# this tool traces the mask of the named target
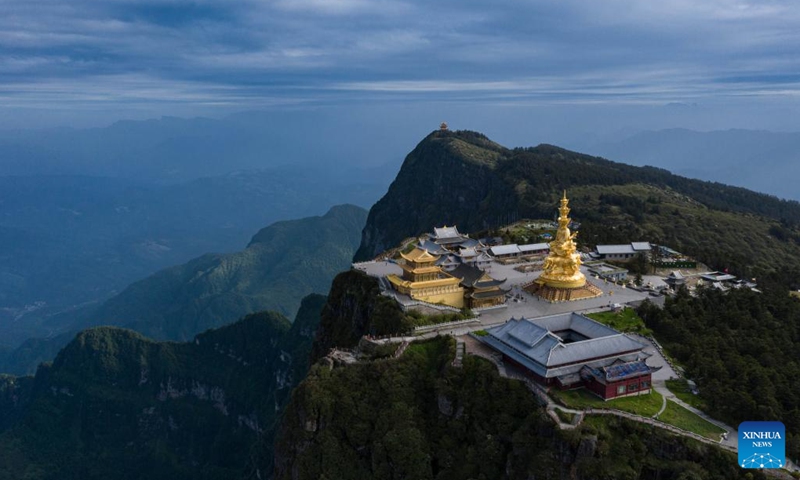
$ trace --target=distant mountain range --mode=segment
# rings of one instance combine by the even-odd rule
[[[740,186],[788,199],[800,200],[800,190],[796,187],[800,180],[800,133],[795,132],[789,133],[736,129],[721,131],[700,132],[684,129],[668,129],[666,130],[640,132],[624,139],[580,146],[586,151],[618,161],[640,166],[649,165],[667,169],[679,175]]]
[[[27,130],[0,130],[0,176],[65,175],[99,176],[132,179],[153,183],[181,183],[200,178],[224,175],[237,170],[256,170],[286,167],[293,172],[316,168],[327,169],[331,180],[338,181],[347,176],[352,180],[388,183],[394,175],[398,159],[379,157],[374,149],[381,141],[364,138],[355,145],[351,136],[358,127],[349,123],[351,119],[329,118],[323,113],[311,111],[283,111],[278,113],[260,112],[239,113],[218,119],[165,117],[140,121],[124,120],[105,127],[91,128],[58,128]],[[368,171],[370,178],[358,174],[357,169],[364,167],[382,167]],[[393,164],[395,168],[382,168],[386,164]]]
[[[325,216],[277,222],[259,231],[243,251],[226,254],[207,254],[180,265],[165,269],[131,285],[96,308],[71,318],[61,317],[51,321],[50,328],[60,333],[49,338],[32,338],[0,358],[0,372],[17,373],[31,373],[40,362],[50,360],[81,329],[98,325],[115,325],[130,328],[151,338],[185,342],[204,330],[228,324],[250,313],[268,310],[290,317],[295,314],[302,298],[311,293],[326,293],[335,274],[347,268],[360,240],[360,234],[366,219],[366,210],[350,205],[333,207]]]
[[[273,168],[269,170],[237,172],[215,177],[202,178],[185,183],[159,186],[121,178],[73,176],[0,177],[0,346],[13,347],[30,337],[51,335],[59,331],[63,316],[72,317],[81,309],[94,306],[131,284],[162,268],[182,263],[208,252],[231,252],[241,248],[257,230],[276,221],[321,214],[336,203],[351,203],[369,207],[387,186],[376,181],[361,181],[356,170],[349,179],[345,168],[334,174],[322,168],[307,170]]]

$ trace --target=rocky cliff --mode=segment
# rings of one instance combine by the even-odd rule
[[[408,329],[407,319],[395,301],[381,295],[377,280],[357,270],[350,270],[337,275],[333,281],[326,305],[323,309],[319,326],[316,335],[311,356],[314,361],[327,354],[331,347],[350,348],[356,346],[363,335],[382,335],[404,331]]]

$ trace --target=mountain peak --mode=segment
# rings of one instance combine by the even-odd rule
[[[635,167],[545,144],[536,147],[507,149],[477,132],[440,130],[426,136],[407,157],[386,195],[372,207],[362,235],[362,243],[354,259],[365,260],[396,246],[403,239],[430,231],[434,226],[457,225],[464,231],[476,232],[501,227],[523,218],[550,218],[561,190],[577,188],[576,209],[586,222],[581,238],[608,241],[615,235],[625,242],[626,235],[645,235],[644,208],[636,207],[649,197],[639,198],[643,190],[635,185],[655,191],[669,203],[676,193],[707,209],[759,215],[772,220],[800,221],[800,205],[739,188],[684,178],[656,168]],[[630,199],[630,208],[617,218],[618,225],[609,225],[610,217],[599,214],[620,208],[620,195]],[[659,232],[653,236],[668,238],[670,233]]]

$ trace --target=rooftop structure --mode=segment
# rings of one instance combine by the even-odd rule
[[[506,245],[499,245],[491,247],[489,251],[493,256],[502,258],[507,257],[519,256],[521,252],[517,244],[510,244]]]
[[[489,249],[489,252],[494,256],[500,258],[515,257],[525,255],[542,254],[548,252],[550,248],[549,244],[545,243],[539,243],[535,244],[529,244],[523,245],[511,244],[494,246]]]
[[[426,239],[421,239],[418,244],[418,248],[425,250],[434,255],[444,255],[450,252],[442,246],[430,240]]]
[[[489,246],[493,246],[502,245],[503,243],[503,238],[501,237],[484,237],[486,238],[481,238],[479,241],[484,245]]]
[[[672,287],[675,287],[686,284],[686,279],[684,275],[678,270],[674,270],[665,278],[665,282]]]
[[[612,260],[626,260],[631,258],[640,253],[650,253],[652,246],[647,242],[633,242],[629,244],[609,245],[597,245],[596,250],[597,254],[602,258]]]
[[[604,263],[600,263],[589,266],[589,272],[603,279],[613,281],[623,281],[627,278],[628,270],[624,268]]]
[[[485,272],[478,267],[466,264],[462,264],[452,271],[451,275],[461,279],[461,286],[466,289],[465,297],[468,308],[480,308],[499,305],[505,303],[505,295],[509,290],[500,288],[506,280],[498,280],[491,277]]]
[[[539,254],[547,253],[550,248],[548,243],[538,243],[534,244],[519,245],[519,249],[522,255]]]
[[[464,307],[464,289],[459,285],[460,279],[452,276],[443,271],[441,267],[436,265],[439,255],[434,255],[423,249],[416,247],[409,254],[400,253],[402,263],[398,262],[403,271],[402,277],[392,274],[386,277],[395,290],[416,300],[434,304],[440,303],[458,308]]]
[[[478,240],[469,238],[469,236],[459,232],[456,226],[445,226],[441,227],[435,227],[433,232],[426,235],[428,241],[439,245],[447,249],[453,250],[464,247],[480,248],[484,246]]]
[[[617,382],[626,379],[625,368],[608,369],[615,366],[640,362],[645,365],[630,365],[627,370],[649,374],[651,370],[643,362],[650,356],[643,351],[645,345],[615,330],[576,313],[566,313],[535,319],[512,319],[504,325],[488,329],[488,335],[479,338],[492,348],[503,354],[504,358],[527,369],[535,379],[542,384],[573,388],[595,380],[580,376],[584,367],[604,372],[605,381],[613,386]]]
[[[720,282],[733,281],[737,280],[737,277],[723,272],[711,272],[701,275],[701,279],[712,282]]]

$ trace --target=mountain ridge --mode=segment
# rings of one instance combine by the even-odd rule
[[[293,324],[277,313],[263,312],[249,315],[232,324],[198,334],[190,343],[157,342],[131,330],[105,326],[92,328],[79,333],[58,355],[52,364],[42,364],[34,377],[0,377],[0,478],[113,478],[194,479],[263,478],[272,470],[271,440],[280,410],[288,399],[293,386],[303,378],[308,367],[307,356],[325,296],[311,295],[305,298]]]
[[[643,131],[619,140],[583,145],[584,149],[634,165],[652,165],[669,168],[679,174],[710,181],[716,181],[761,191],[796,200],[800,199],[790,179],[800,179],[800,170],[797,166],[799,158],[797,152],[800,148],[800,133],[742,129],[699,131],[682,128]],[[774,172],[781,172],[780,179],[775,178]]]
[[[360,233],[366,218],[366,210],[353,205],[334,206],[324,215],[273,223],[253,235],[247,247],[243,251],[226,254],[207,254],[180,265],[164,269],[131,285],[86,316],[74,320],[65,331],[47,339],[29,339],[16,349],[7,353],[4,361],[0,362],[3,371],[20,374],[31,372],[40,362],[50,360],[57,351],[74,337],[76,331],[92,326],[113,325],[130,328],[155,339],[184,341],[209,328],[222,326],[252,312],[271,310],[290,317],[295,314],[304,296],[313,293],[326,293],[335,274],[347,268],[360,239]]]
[[[742,274],[770,273],[780,269],[779,255],[800,255],[797,242],[781,242],[779,236],[793,238],[800,223],[800,203],[721,184],[683,178],[656,167],[635,167],[545,144],[528,148],[505,149],[478,132],[435,131],[424,138],[407,157],[389,191],[371,208],[355,260],[366,260],[410,237],[431,231],[434,226],[457,225],[464,232],[486,232],[519,219],[551,218],[558,198],[564,189],[568,190],[575,218],[583,224],[579,240],[591,246],[597,243],[624,243],[640,239],[664,243],[719,268],[738,268]],[[707,241],[720,230],[736,236],[739,244],[759,243],[753,254],[772,258],[749,270],[733,239],[721,238],[724,254]],[[686,225],[679,236],[665,226],[676,222]],[[725,265],[727,257],[736,258],[736,265]],[[754,230],[751,236],[743,228]]]

